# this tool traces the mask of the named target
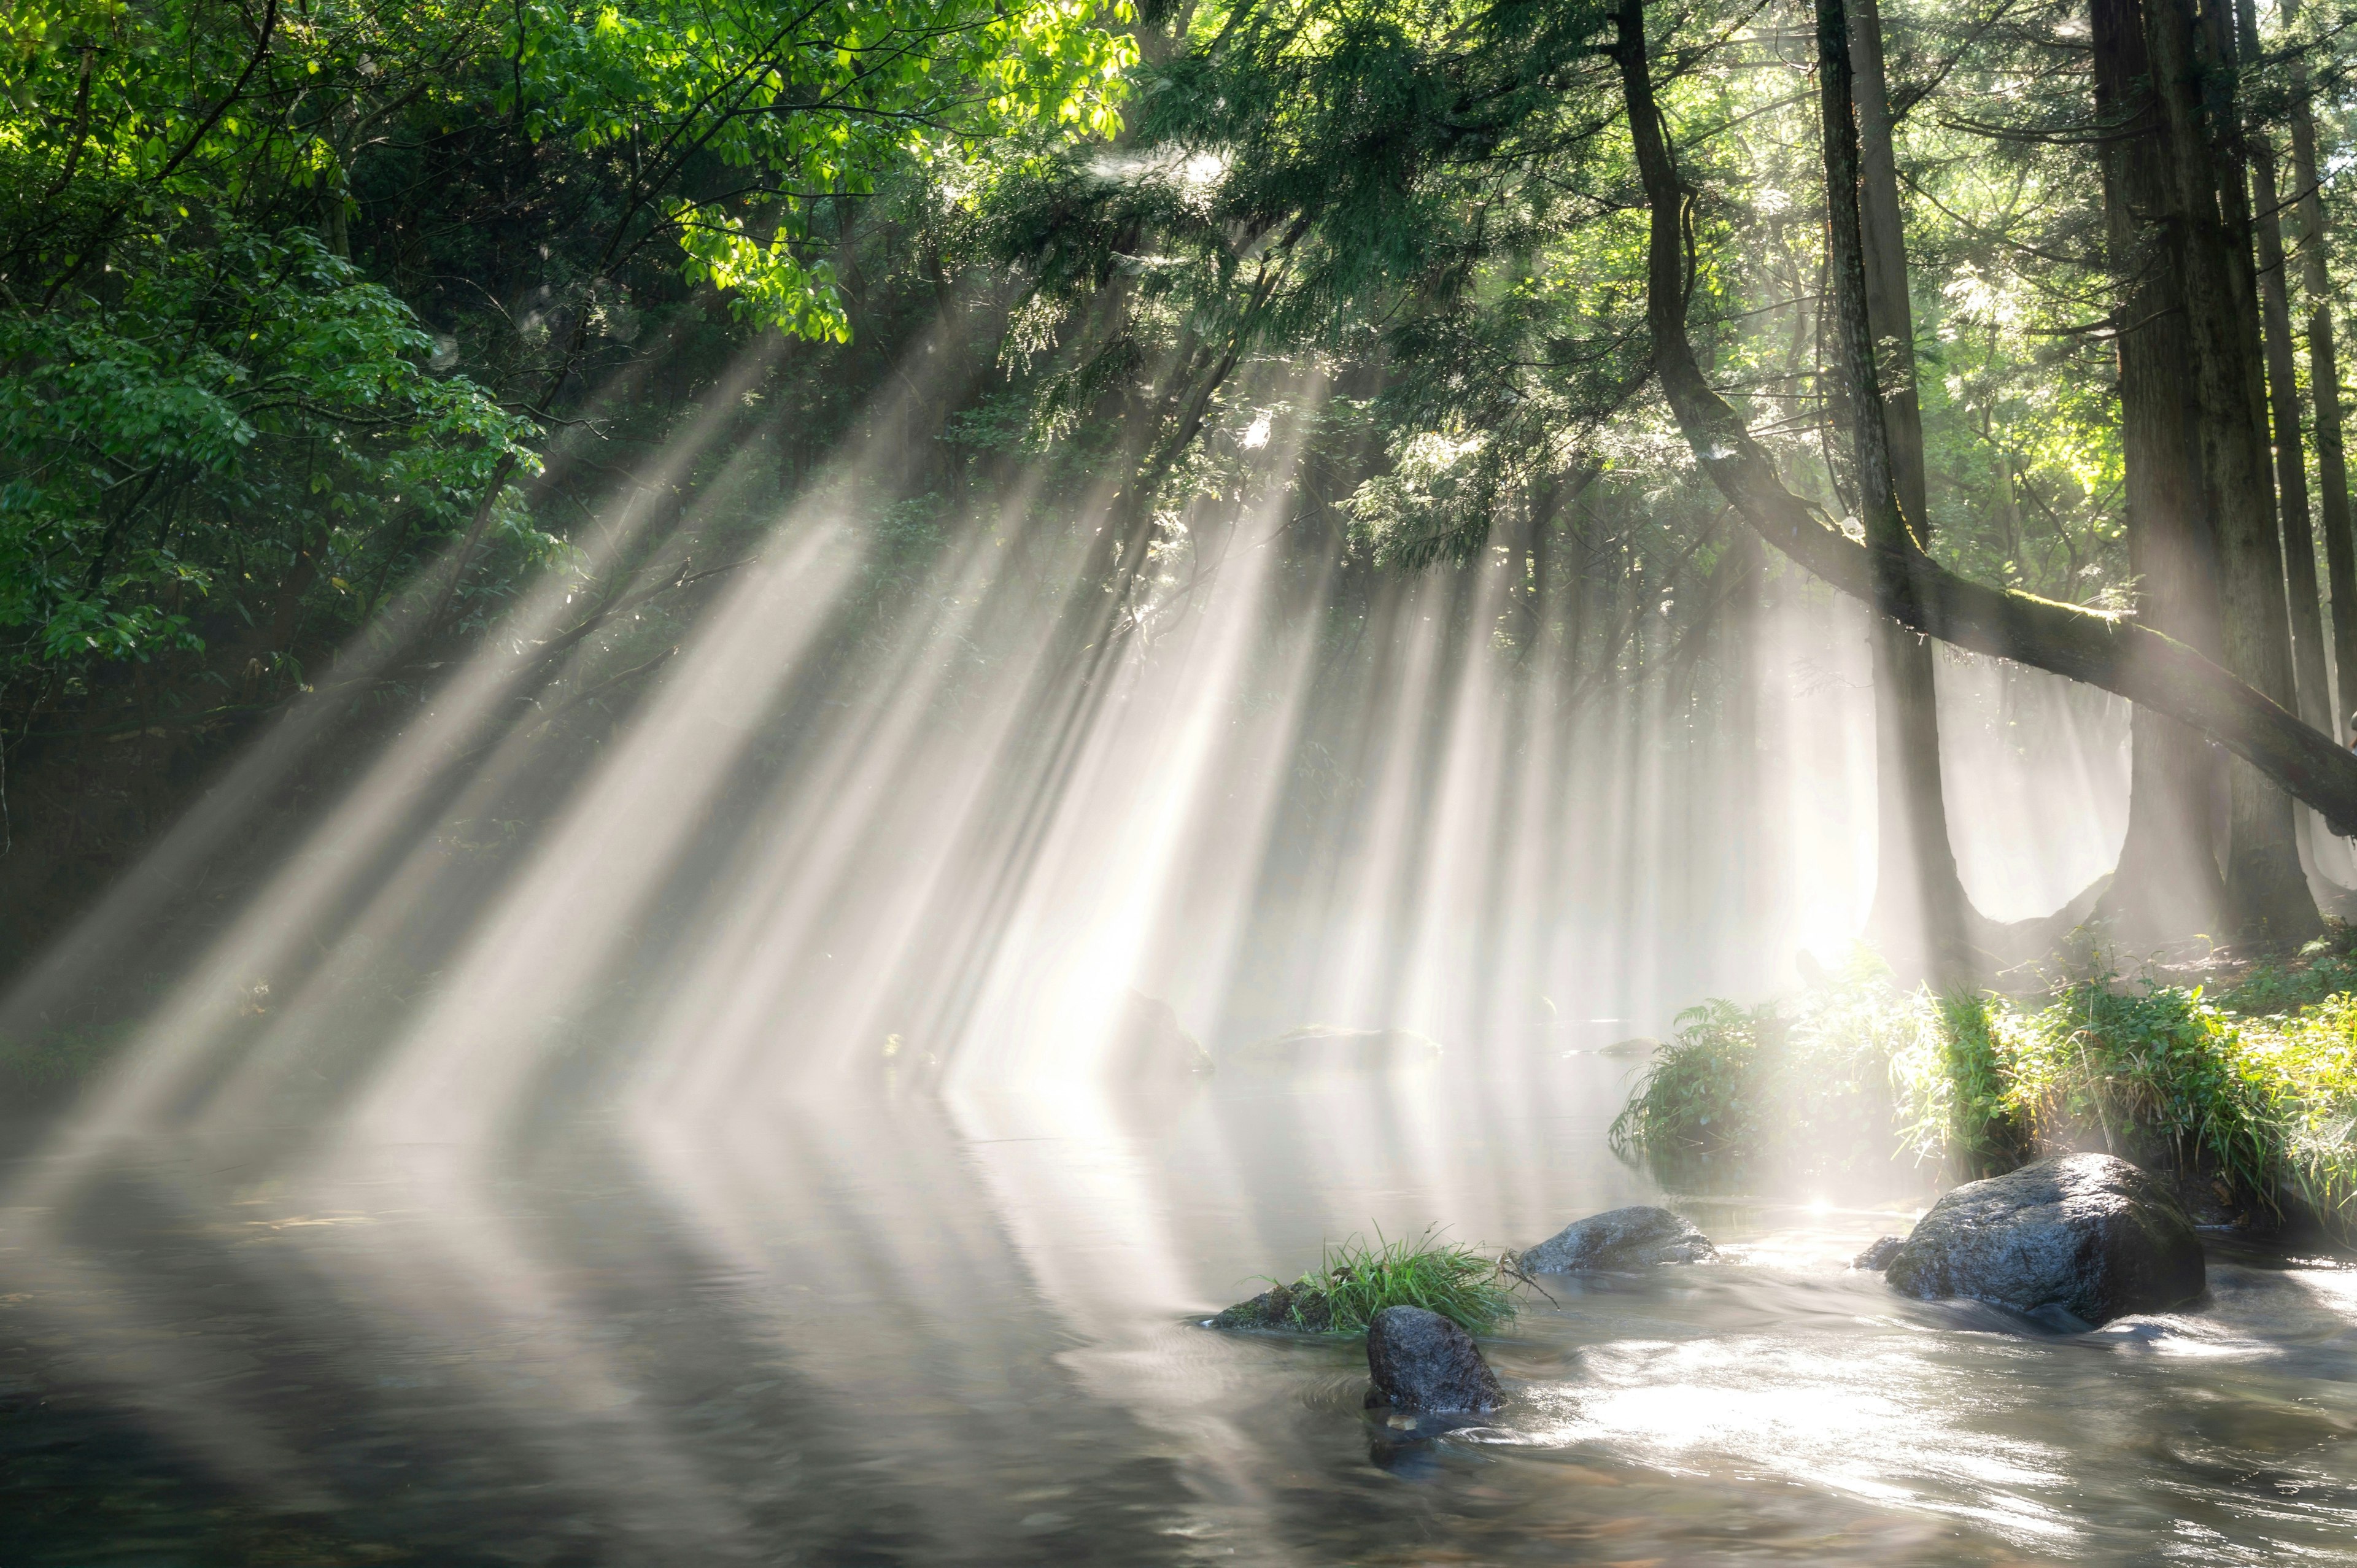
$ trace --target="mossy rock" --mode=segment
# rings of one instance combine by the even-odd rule
[[[1324,1334],[1332,1331],[1332,1306],[1324,1293],[1299,1283],[1292,1285],[1278,1284],[1254,1297],[1224,1309],[1210,1321],[1215,1328],[1270,1330]]]

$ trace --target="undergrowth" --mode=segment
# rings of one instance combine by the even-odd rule
[[[1756,1182],[1810,1180],[1879,1166],[1965,1178],[2002,1172],[2047,1152],[2103,1149],[2181,1177],[2180,1184],[2255,1224],[2303,1211],[2344,1235],[2357,1232],[2357,965],[2342,931],[2288,962],[2255,969],[2223,991],[2107,975],[2061,982],[2034,997],[1949,996],[1900,990],[1869,954],[1799,996],[1751,1009],[1716,1000],[1684,1013],[1610,1130],[1615,1151],[1649,1163],[1675,1186],[1736,1169]]]

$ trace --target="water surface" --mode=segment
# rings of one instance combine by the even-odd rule
[[[1503,1082],[1429,1071],[1303,1081],[1232,1077],[1158,1095],[1034,1094],[950,1101],[884,1092],[746,1111],[726,1129],[650,1129],[619,1116],[544,1129],[501,1150],[352,1146],[297,1129],[69,1158],[36,1145],[12,1164],[0,1251],[0,1563],[2357,1563],[2357,1270],[2213,1251],[2211,1295],[2192,1310],[2062,1337],[1986,1308],[1902,1302],[1846,1260],[1910,1214],[1840,1203],[1678,1200],[1731,1255],[1723,1264],[1556,1284],[1486,1348],[1514,1400],[1492,1423],[1428,1441],[1370,1420],[1360,1346],[1206,1331],[1200,1318],[1355,1230],[1527,1245],[1586,1212],[1661,1195],[1602,1146],[1631,1063],[1574,1056]]]

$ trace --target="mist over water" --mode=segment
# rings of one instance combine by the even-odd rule
[[[2219,1262],[2208,1308],[2065,1339],[1975,1310],[1903,1303],[1846,1260],[1912,1211],[1889,1191],[1686,1195],[1730,1263],[1537,1296],[1492,1353],[1517,1402],[1494,1425],[1422,1444],[1367,1421],[1360,1348],[1206,1333],[1200,1318],[1357,1232],[1526,1246],[1583,1214],[1662,1194],[1604,1146],[1642,1056],[1601,1054],[1710,993],[1757,999],[1848,954],[1874,891],[1874,740],[1863,615],[1792,571],[1770,571],[1665,665],[1594,654],[1517,583],[1504,553],[1420,575],[1375,574],[1341,542],[1288,527],[1302,438],[1296,420],[1261,427],[1266,460],[1244,492],[1198,497],[1118,595],[1101,584],[1117,497],[961,518],[912,567],[858,497],[895,459],[882,445],[809,489],[743,554],[716,561],[625,491],[586,548],[699,586],[690,631],[650,670],[595,637],[544,652],[576,613],[553,578],[196,940],[110,1076],[16,1144],[0,1205],[13,1563],[431,1561],[436,1563],[1477,1561],[2266,1562],[2342,1556],[2357,1513],[2351,1273]],[[1957,854],[1980,909],[2001,920],[2050,913],[2110,868],[2126,822],[2126,710],[2037,674],[1943,655],[1939,681]],[[309,739],[300,713],[8,999],[12,1019],[62,1014],[159,929],[159,871],[218,854]],[[1125,1044],[1138,993],[1218,1053],[1306,1023],[1420,1032],[1439,1058],[1390,1072],[1201,1074]],[[615,715],[587,737],[561,721],[594,697]]]

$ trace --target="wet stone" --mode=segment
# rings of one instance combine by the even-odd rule
[[[1713,1245],[1688,1220],[1668,1209],[1652,1206],[1634,1206],[1600,1213],[1575,1222],[1553,1237],[1520,1253],[1518,1262],[1523,1273],[1629,1272],[1657,1265],[1702,1262],[1717,1255]]]
[[[1213,1059],[1182,1025],[1170,1003],[1129,990],[1107,1041],[1105,1064],[1114,1082],[1156,1085],[1213,1072]]]
[[[1852,1268],[1862,1271],[1881,1272],[1887,1269],[1904,1244],[1903,1239],[1893,1235],[1886,1235],[1877,1239],[1852,1262]]]
[[[2058,1310],[2086,1325],[2099,1326],[2123,1315],[2167,1309],[2200,1295],[2206,1285],[2203,1254],[2192,1225],[2179,1204],[2155,1178],[2130,1163],[2102,1154],[2074,1154],[2040,1160],[2008,1174],[1960,1186],[1939,1198],[1889,1262],[1886,1278],[1900,1293],[1924,1300],[1964,1296],[2033,1314]]]
[[[1226,1329],[1254,1329],[1324,1333],[1331,1328],[1331,1304],[1321,1292],[1302,1286],[1279,1284],[1250,1299],[1226,1308],[1209,1321],[1211,1327]]]
[[[1367,1353],[1372,1386],[1365,1402],[1370,1407],[1389,1406],[1395,1411],[1445,1413],[1485,1413],[1503,1404],[1504,1391],[1471,1338],[1461,1326],[1438,1314],[1415,1306],[1392,1306],[1376,1313],[1368,1328]]]

